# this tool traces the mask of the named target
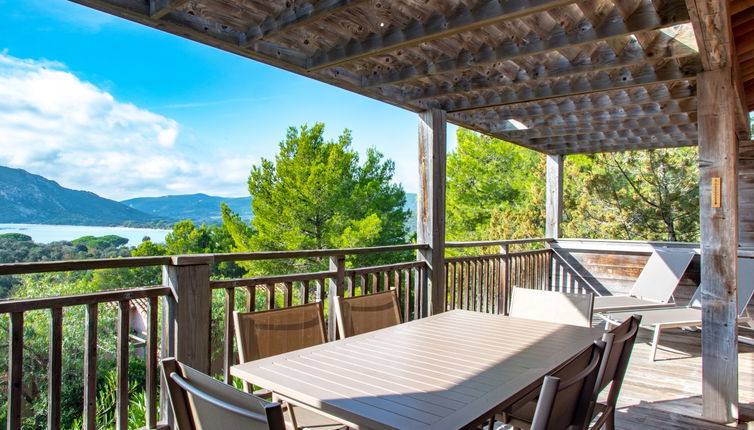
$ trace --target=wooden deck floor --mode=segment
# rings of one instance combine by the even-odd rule
[[[754,422],[738,424],[738,427],[718,425],[701,419],[702,406],[701,395],[702,390],[701,377],[701,343],[700,332],[681,331],[680,329],[670,329],[663,332],[655,363],[648,359],[652,333],[642,329],[637,340],[619,402],[619,410],[616,416],[617,428],[627,430],[650,429],[666,430],[683,429],[754,429]],[[741,406],[740,414],[744,422],[754,420],[754,346],[739,343],[739,398]],[[752,338],[752,331],[742,329],[741,334],[748,338]]]

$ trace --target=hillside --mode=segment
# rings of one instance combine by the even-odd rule
[[[0,223],[57,224],[114,226],[126,223],[145,223],[157,221],[158,217],[152,216],[112,200],[101,197],[91,192],[74,190],[63,187],[56,182],[23,170],[0,166]]]
[[[141,197],[122,201],[123,204],[153,216],[175,220],[191,219],[196,224],[204,223],[209,224],[222,222],[220,206],[221,201],[226,203],[232,211],[240,215],[243,219],[248,220],[252,219],[251,202],[251,197],[230,198],[211,196],[204,194],[193,194],[189,195],[173,195],[158,197]]]

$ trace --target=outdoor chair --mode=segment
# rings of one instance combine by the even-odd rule
[[[241,313],[237,311],[233,313],[239,358],[242,363],[277,355],[325,343],[327,339],[323,314],[323,307],[321,302],[265,311]],[[319,429],[341,429],[343,425],[321,415],[299,406],[288,403],[284,407],[294,428]],[[271,396],[267,390],[258,390],[253,393],[265,397]],[[247,392],[253,392],[250,384],[244,382],[244,387]]]
[[[598,375],[595,398],[609,385],[608,397],[605,402],[597,402],[595,406],[594,415],[597,420],[593,422],[591,429],[598,430],[605,426],[609,430],[615,430],[615,413],[618,398],[641,322],[641,315],[635,315],[602,336],[606,346]]]
[[[167,383],[169,400],[175,415],[177,427],[182,430],[200,430],[259,429],[282,430],[286,428],[280,403],[267,401],[258,397],[245,393],[179,362],[173,358],[166,358],[161,361],[164,377]]]
[[[598,313],[613,311],[626,311],[634,309],[643,309],[655,307],[667,307],[680,280],[694,256],[695,252],[691,250],[662,250],[658,249],[653,252],[633,286],[628,295],[599,296],[594,299],[594,311]]]
[[[533,392],[515,404],[502,414],[498,414],[490,423],[490,429],[494,428],[494,421],[499,420],[510,425],[515,429],[540,430],[567,430],[587,429],[591,420],[596,394],[596,385],[603,355],[606,346],[604,341],[599,340],[552,374],[545,377],[540,389]]]
[[[655,309],[650,309],[631,312],[613,312],[600,315],[606,322],[606,326],[617,325],[631,317],[635,314],[641,316],[641,327],[654,330],[652,345],[650,352],[650,360],[655,361],[657,348],[662,330],[668,328],[697,327],[702,325],[702,308],[701,299],[702,287],[700,286],[693,295],[688,305]],[[746,314],[748,304],[754,293],[754,259],[746,258],[738,258],[738,286],[737,290],[738,314],[738,323],[745,323],[752,320]]]
[[[508,316],[528,319],[553,322],[557,323],[591,327],[593,303],[594,297],[592,293],[582,294],[574,294],[551,291],[529,289],[514,287],[511,294],[511,304]]]
[[[402,323],[397,292],[393,290],[378,293],[348,298],[335,297],[335,309],[339,335],[342,339],[396,325]]]

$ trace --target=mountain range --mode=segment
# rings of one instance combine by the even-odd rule
[[[114,226],[127,223],[144,224],[159,221],[160,218],[140,211],[113,200],[103,198],[91,192],[74,190],[63,187],[56,182],[23,170],[0,166],[0,222],[10,223],[57,224]]]
[[[196,224],[210,224],[222,222],[220,203],[226,203],[234,213],[239,214],[241,218],[248,221],[252,218],[251,197],[230,198],[211,196],[199,193],[187,195],[173,195],[158,197],[142,197],[125,200],[120,203],[152,216],[168,219],[177,220],[191,219]]]
[[[224,202],[243,219],[249,221],[253,216],[251,205],[252,197],[241,197],[233,198],[210,196],[205,194],[175,195],[156,197],[142,197],[130,199],[119,202],[101,197],[91,192],[75,190],[63,187],[56,182],[23,170],[0,166],[0,223],[57,224],[104,226],[114,226],[125,225],[130,226],[163,225],[167,226],[180,220],[190,219],[197,224],[211,224],[221,222],[220,202]],[[405,208],[413,212],[408,225],[411,231],[415,231],[416,194],[407,192]]]

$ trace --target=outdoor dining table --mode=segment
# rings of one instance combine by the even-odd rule
[[[537,387],[542,377],[566,363],[601,336],[603,330],[460,310],[454,310],[361,335],[233,366],[231,375],[270,390],[282,399],[313,409],[353,428],[364,429],[456,429],[476,426],[496,411],[508,406]]]

